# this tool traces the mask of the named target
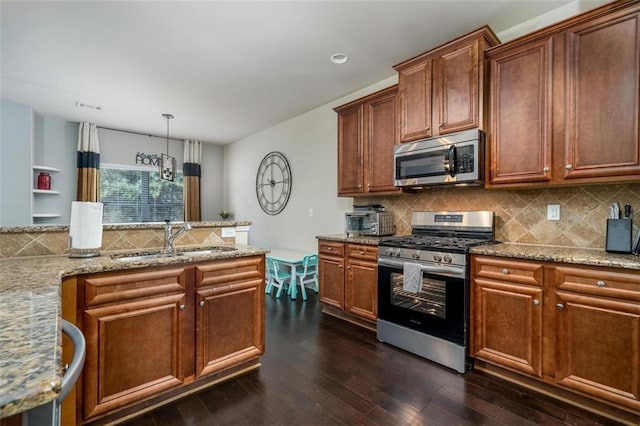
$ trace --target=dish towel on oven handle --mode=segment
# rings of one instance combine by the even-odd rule
[[[403,269],[403,290],[409,292],[416,293],[420,293],[422,289],[422,266],[417,263],[405,262]]]

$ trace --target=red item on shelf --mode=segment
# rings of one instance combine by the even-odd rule
[[[37,189],[44,190],[50,190],[51,188],[51,178],[49,174],[50,173],[41,172],[38,177],[37,182]]]

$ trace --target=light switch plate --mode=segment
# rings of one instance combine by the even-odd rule
[[[547,206],[547,220],[559,221],[560,219],[560,205],[556,204],[552,204]]]

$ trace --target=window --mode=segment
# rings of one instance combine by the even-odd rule
[[[100,169],[100,199],[104,206],[103,223],[122,223],[161,222],[167,219],[174,221],[180,221],[184,219],[183,187],[182,171],[178,171],[176,178],[173,182],[161,180],[157,170],[150,168],[110,165],[102,165]]]

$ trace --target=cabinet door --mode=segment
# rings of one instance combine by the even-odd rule
[[[474,284],[474,351],[472,355],[489,362],[536,377],[542,377],[542,288],[479,279],[475,279]]]
[[[431,128],[432,114],[432,59],[428,59],[401,70],[398,70],[400,106],[400,142],[407,142],[419,139],[431,137],[433,133]]]
[[[490,57],[490,129],[489,133],[490,185],[514,183],[541,182],[551,180],[551,101],[551,39],[544,39]]]
[[[357,194],[363,191],[363,118],[364,105],[359,105],[349,109],[338,111],[338,195],[350,195]]]
[[[393,148],[398,143],[397,123],[398,119],[397,110],[397,88],[385,92],[379,97],[366,104],[366,118],[367,128],[365,133],[367,142],[366,146],[365,181],[366,186],[365,191],[369,193],[382,192],[401,192],[400,188],[394,186],[394,167]]]
[[[434,111],[435,115],[433,125],[438,127],[433,134],[445,134],[479,126],[479,77],[480,73],[479,50],[480,41],[477,39],[468,44],[442,54],[435,59],[434,72]]]
[[[321,255],[319,258],[319,290],[320,302],[333,306],[340,309],[344,309],[344,258],[340,257],[330,257]]]
[[[223,284],[197,289],[196,297],[196,378],[209,374],[220,371],[259,356],[264,353],[264,292],[261,279],[232,281],[227,284]]]
[[[84,398],[83,414],[86,419],[120,409],[129,404],[157,395],[162,392],[180,386],[183,382],[183,339],[185,312],[185,295],[182,293],[86,309],[84,313],[84,331],[87,341],[87,348],[82,387]]]
[[[565,124],[566,128],[563,171],[565,179],[592,178],[636,175],[640,174],[640,132],[639,123],[640,91],[640,15],[637,7],[632,10],[597,19],[567,31],[564,35],[566,53],[562,55],[566,60],[566,87],[564,111],[566,111]]]
[[[260,356],[264,351],[264,279],[265,273],[263,256],[257,256],[233,259],[207,264],[196,265],[195,270],[196,292],[196,378],[213,373]]]
[[[640,303],[636,301],[625,301],[567,292],[560,291],[556,293],[556,383],[569,389],[632,409],[637,412],[640,408]]]
[[[345,284],[345,310],[355,315],[371,321],[377,321],[377,276],[377,263],[358,260],[349,258],[346,267],[347,274]]]

